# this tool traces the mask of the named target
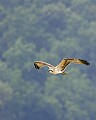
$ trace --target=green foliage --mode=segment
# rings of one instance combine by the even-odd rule
[[[95,64],[96,58],[95,52],[96,46],[96,6],[94,0],[45,0],[9,0],[11,1],[0,0],[0,120],[40,120],[38,119],[45,120],[96,120],[96,84],[95,80],[96,62]],[[55,76],[50,74],[46,72],[47,68],[43,68],[39,71],[35,70],[33,64],[35,60],[40,60],[48,62],[54,65],[57,65],[63,57],[67,58],[74,57],[83,59],[87,60],[91,63],[90,67],[75,65],[70,65],[66,71],[69,74],[66,76],[57,75]]]
[[[10,101],[10,100],[12,97],[13,90],[9,84],[8,83],[4,83],[0,81],[0,109],[5,103],[6,105],[6,102]]]

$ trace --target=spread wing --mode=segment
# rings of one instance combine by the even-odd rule
[[[90,65],[90,63],[85,60],[72,58],[67,58],[69,59],[63,59],[56,67],[60,69],[61,69],[61,71],[65,69],[67,65],[69,65],[71,63],[81,64]]]
[[[35,61],[34,64],[35,68],[38,69],[42,68],[42,67],[46,66],[50,68],[50,67],[54,67],[54,66],[48,63],[41,61]]]

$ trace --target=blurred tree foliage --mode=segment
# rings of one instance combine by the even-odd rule
[[[96,84],[95,80],[96,68],[96,57],[95,53],[96,45],[96,0],[38,0],[12,0],[8,1],[4,0],[0,0],[0,120],[63,120],[96,120]],[[90,67],[75,65],[70,65],[66,71],[70,74],[67,76],[56,75],[56,76],[50,74],[46,72],[47,68],[43,68],[39,72],[34,68],[33,64],[35,60],[42,60],[57,65],[63,57],[67,58],[74,57],[88,60],[88,61],[92,63]]]

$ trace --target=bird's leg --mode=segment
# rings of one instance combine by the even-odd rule
[[[67,73],[63,72],[60,74],[65,75],[69,75]]]

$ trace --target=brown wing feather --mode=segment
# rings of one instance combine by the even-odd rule
[[[53,67],[54,66],[50,64],[42,61],[35,61],[34,64],[35,68],[38,69],[39,69],[45,66],[49,67]]]
[[[61,71],[65,69],[66,66],[70,63],[68,59],[63,59],[56,67],[59,69],[61,69]]]
[[[69,59],[64,59],[55,67],[57,67],[62,70],[64,70],[68,64],[72,63],[81,64],[90,65],[90,63],[85,60],[72,58],[67,58]]]

